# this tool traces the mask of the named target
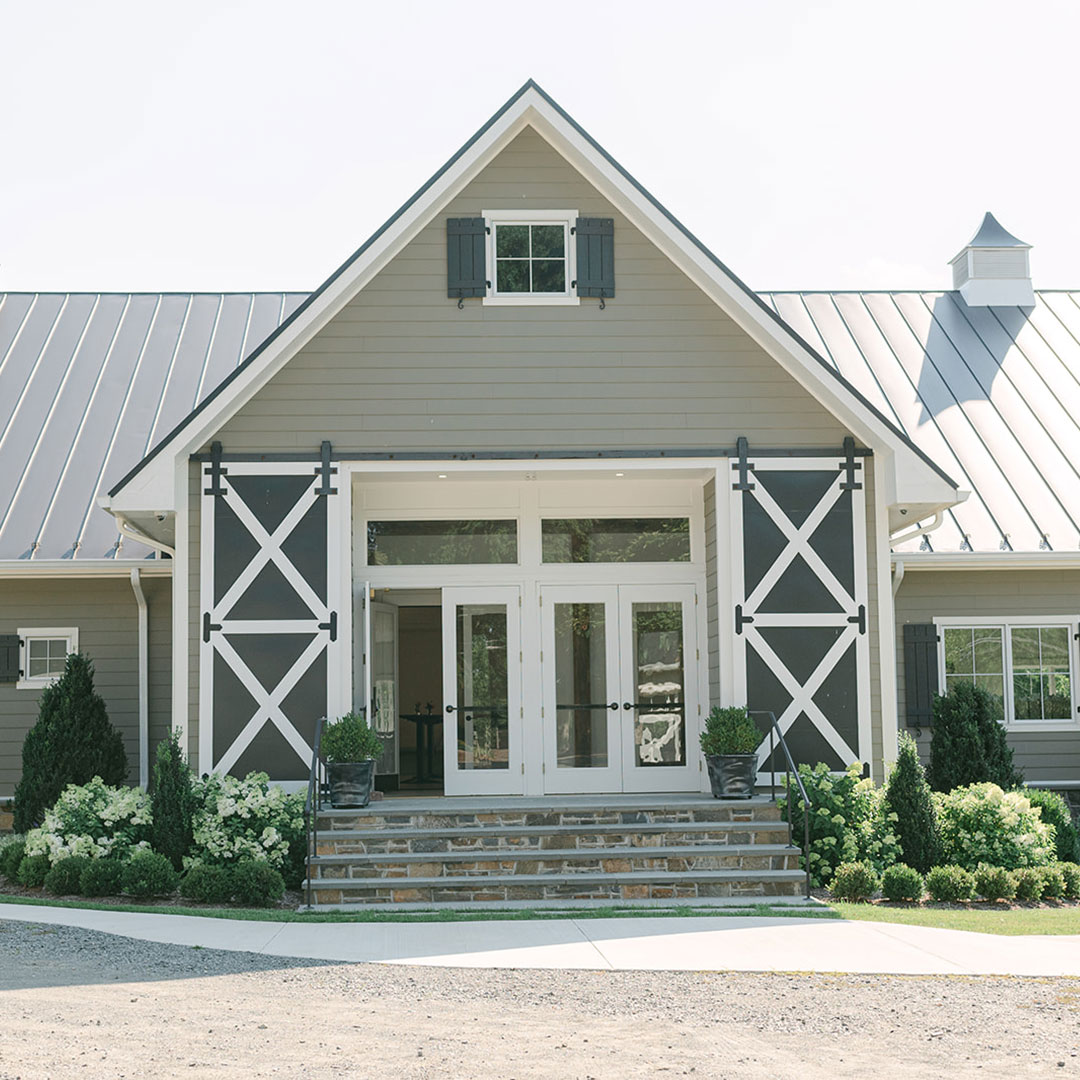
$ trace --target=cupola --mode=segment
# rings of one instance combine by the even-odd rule
[[[968,306],[1011,306],[1030,307],[1034,305],[1034,294],[1030,275],[1029,254],[1031,247],[1005,230],[991,213],[987,212],[978,231],[962,250],[951,261],[954,288],[959,290]]]

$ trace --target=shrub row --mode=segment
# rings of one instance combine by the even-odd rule
[[[246,906],[269,906],[284,896],[285,884],[281,874],[264,861],[244,858],[230,868],[195,863],[182,877],[165,855],[151,851],[138,852],[126,861],[111,857],[95,858],[73,855],[51,864],[47,855],[24,855],[20,843],[7,846],[0,853],[0,873],[9,880],[30,888],[41,888],[56,896],[80,895],[92,898],[125,894],[142,899],[172,896],[178,889],[183,898],[206,903],[226,903],[232,900]]]
[[[941,865],[933,867],[924,877],[918,870],[901,863],[891,865],[881,874],[867,861],[843,863],[832,878],[831,893],[838,900],[867,901],[880,889],[886,899],[894,901],[920,901],[926,893],[933,901],[954,903],[979,898],[989,901],[1007,900],[1034,901],[1045,899],[1080,899],[1080,864],[1064,862],[1041,867],[1023,867],[1013,870],[981,863],[973,872],[959,865]]]

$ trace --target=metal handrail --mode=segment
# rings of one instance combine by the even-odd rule
[[[327,718],[323,715],[317,722],[304,811],[305,837],[307,855],[306,862],[306,879],[305,890],[307,907],[312,908],[312,860],[317,850],[318,822],[318,811],[321,800],[319,796],[321,786],[320,767],[321,735]]]
[[[806,898],[810,900],[811,894],[809,859],[810,850],[809,833],[809,811],[811,804],[795,763],[773,711],[757,710],[748,710],[750,716],[760,715],[769,717],[771,726],[769,733],[770,754],[769,754],[772,795],[774,802],[776,795],[776,774],[774,758],[775,746],[773,739],[774,732],[784,753],[787,764],[785,776],[787,817],[789,846],[793,846],[793,831],[791,785],[791,778],[793,774],[803,805],[803,843],[802,850],[806,884],[805,889]]]

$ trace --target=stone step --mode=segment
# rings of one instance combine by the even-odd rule
[[[718,845],[786,842],[788,837],[786,821],[746,822],[658,823],[629,826],[593,825],[541,826],[482,826],[418,829],[342,829],[320,830],[318,837],[318,854],[441,853],[451,851],[500,850],[539,850],[553,848],[588,849],[611,847],[652,847],[676,845]]]
[[[509,874],[441,877],[316,879],[311,882],[313,906],[348,904],[440,903],[450,902],[465,903],[535,900],[620,900],[792,896],[800,895],[806,883],[802,871],[792,869],[759,870],[702,870],[686,873],[652,870],[611,873]]]
[[[320,855],[311,861],[313,876],[321,880],[386,879],[425,877],[474,877],[506,874],[535,875],[664,871],[669,874],[719,870],[773,870],[798,869],[799,851],[782,844],[750,844],[744,845],[627,848],[619,847],[585,850],[571,849],[453,852],[434,855],[425,853],[360,855],[352,854]]]

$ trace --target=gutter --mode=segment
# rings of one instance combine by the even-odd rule
[[[132,539],[149,547],[161,554],[167,555],[171,558],[175,558],[175,549],[154,539],[131,524],[121,512],[111,511],[115,519],[120,533],[127,538]]]
[[[139,782],[142,789],[147,791],[149,782],[149,720],[148,715],[149,697],[148,644],[148,607],[142,587],[139,568],[132,568],[130,578],[138,609],[138,675],[139,757]]]
[[[892,560],[894,567],[902,563],[908,573],[915,571],[1002,570],[1080,570],[1080,551],[1010,552],[1004,551],[988,552],[919,552],[892,553]]]
[[[0,579],[32,578],[85,578],[128,577],[136,560],[124,559],[51,559],[45,560],[7,559],[0,561]],[[142,559],[137,561],[141,573],[148,577],[171,577],[173,570],[172,561],[165,559]]]

